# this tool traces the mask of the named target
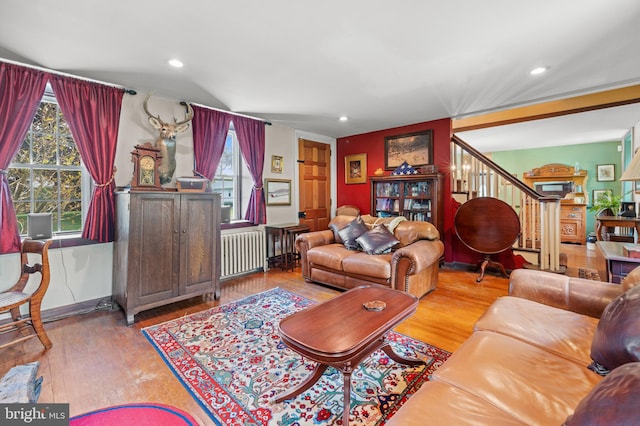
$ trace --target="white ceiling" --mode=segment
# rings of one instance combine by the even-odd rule
[[[509,0],[401,0],[396,2],[376,0],[328,0],[316,2],[293,0],[247,1],[192,0],[187,2],[161,0],[111,1],[61,0],[3,0],[0,9],[0,58],[25,63],[124,86],[135,90],[259,117],[277,124],[336,138],[447,117],[454,117],[640,83],[640,2],[636,0],[543,0],[524,2]],[[504,138],[509,147],[549,143],[551,135],[540,130],[541,121],[514,125],[515,134],[494,136],[491,142],[481,142],[491,130],[471,132],[460,135],[482,151],[506,149],[496,141]],[[555,138],[563,131],[563,120],[577,120],[565,136],[573,143],[584,142],[598,131],[600,140],[613,138],[603,131],[608,120],[595,112],[586,122],[576,117],[553,119]],[[620,136],[640,119],[638,108],[626,120],[613,125]],[[545,75],[533,77],[527,71],[540,64],[551,68]],[[166,62],[174,56],[186,64],[181,70],[170,67]],[[337,121],[342,114],[351,118],[346,122]]]

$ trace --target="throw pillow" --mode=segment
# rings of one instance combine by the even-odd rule
[[[39,397],[43,377],[36,378],[40,362],[36,361],[30,363],[13,367],[9,371],[0,381],[0,403],[36,403]]]
[[[606,375],[610,371],[621,365],[631,362],[640,361],[640,286],[636,286],[619,296],[607,305],[603,312],[595,331],[591,348],[591,357],[593,361],[589,368],[601,375]]]
[[[358,250],[359,248],[358,244],[356,239],[363,234],[369,230],[360,216],[359,216],[338,231],[339,236],[342,240],[345,247],[349,250]]]
[[[367,254],[380,254],[388,252],[396,245],[400,242],[384,225],[379,224],[374,226],[374,228],[368,231],[357,238],[356,241]]]
[[[633,362],[619,367],[604,379],[585,397],[580,401],[573,414],[568,417],[564,424],[568,426],[581,425],[627,425],[638,424],[638,402],[640,398],[640,362]]]

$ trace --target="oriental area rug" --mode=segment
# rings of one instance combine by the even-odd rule
[[[295,293],[276,288],[221,306],[143,329],[144,335],[154,346],[166,363],[217,425],[340,425],[343,411],[343,378],[339,371],[330,367],[315,385],[305,392],[290,400],[277,404],[273,402],[276,396],[300,383],[312,373],[315,364],[286,347],[279,337],[278,326],[280,320],[316,303]],[[351,390],[350,425],[382,425],[429,377],[431,373],[447,359],[450,353],[393,331],[388,334],[388,339],[397,354],[419,358],[425,361],[426,365],[410,366],[395,363],[383,351],[376,351],[364,360],[351,375]]]

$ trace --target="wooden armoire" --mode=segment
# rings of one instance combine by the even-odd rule
[[[142,311],[196,296],[214,293],[215,298],[219,298],[220,256],[220,195],[215,193],[182,193],[173,191],[152,191],[148,192],[116,192],[116,228],[114,244],[113,275],[113,297],[125,312],[127,324],[131,325],[134,321],[134,315]]]

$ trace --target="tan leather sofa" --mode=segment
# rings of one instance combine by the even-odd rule
[[[439,261],[444,252],[444,245],[439,239],[439,233],[436,227],[429,222],[401,221],[393,229],[393,234],[400,242],[395,250],[390,253],[380,254],[368,254],[364,252],[345,248],[344,244],[336,241],[335,229],[341,229],[355,219],[351,216],[335,216],[330,223],[330,229],[302,234],[297,237],[296,246],[301,257],[302,274],[306,281],[321,283],[343,289],[349,289],[362,285],[375,284],[405,291],[419,297],[435,289],[438,277]],[[394,219],[388,218],[383,220],[367,215],[361,217],[370,229],[380,223],[388,223]]]
[[[390,426],[438,425],[561,425],[574,411],[580,402],[604,386],[596,387],[604,378],[587,368],[592,362],[592,343],[601,314],[610,301],[622,294],[625,286],[569,277],[550,273],[519,269],[511,273],[509,296],[502,297],[492,304],[475,325],[473,334],[400,409],[386,424]],[[637,380],[633,392],[623,391],[626,395],[638,396]],[[606,402],[610,410],[620,410],[618,405]],[[636,335],[634,344],[636,349],[640,340]],[[639,363],[635,361],[636,377]],[[619,424],[606,422],[588,424]],[[611,386],[604,392],[611,394]]]

